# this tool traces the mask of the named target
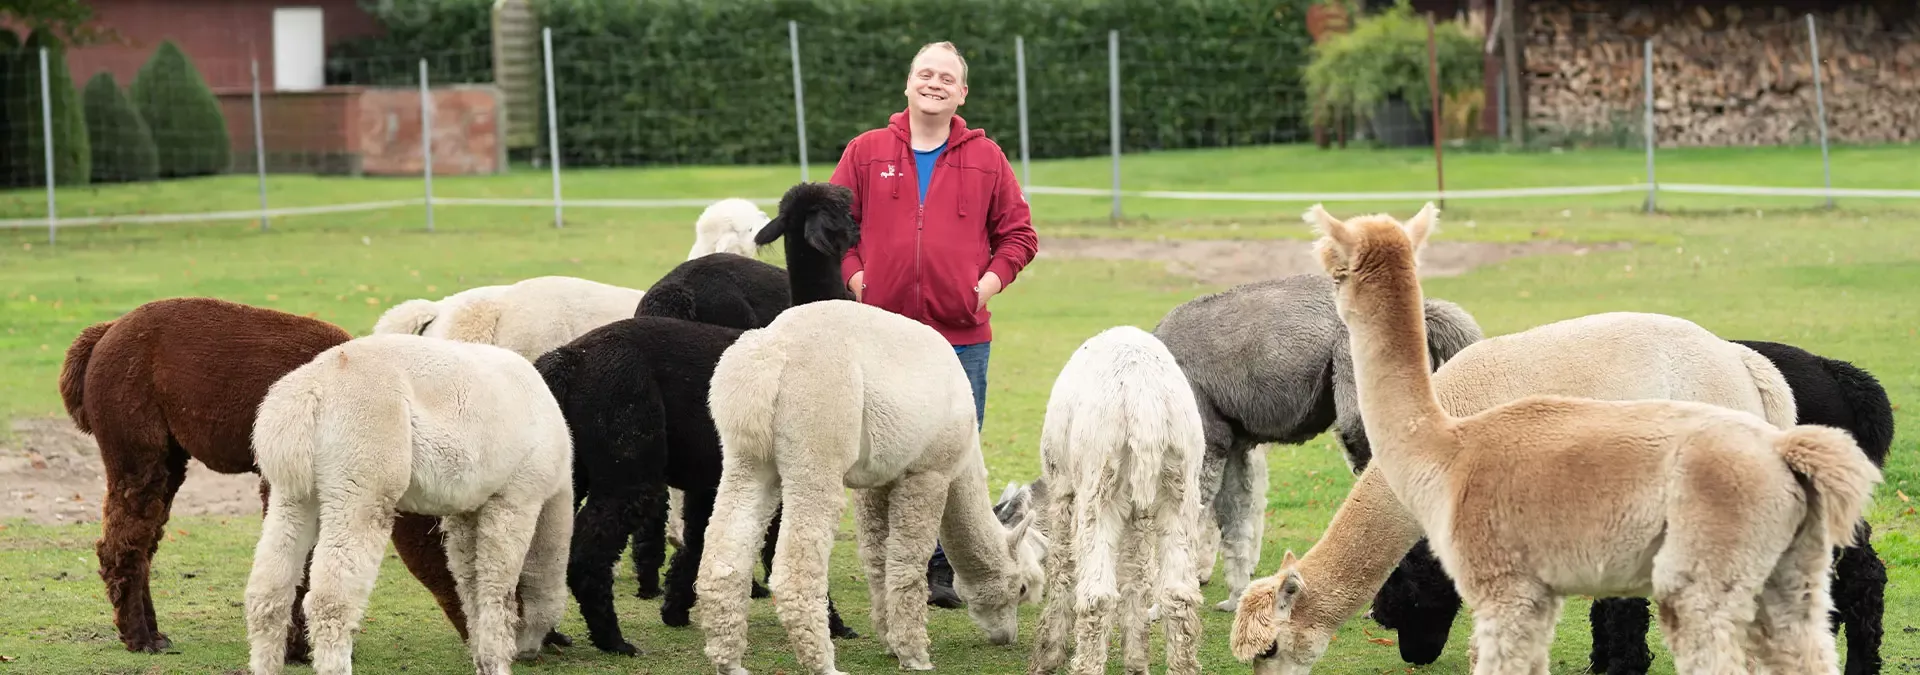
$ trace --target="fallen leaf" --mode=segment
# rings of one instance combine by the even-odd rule
[[[1911,502],[1910,498],[1901,491],[1896,489],[1896,494],[1897,498],[1903,502]]]
[[[28,455],[30,465],[35,469],[45,469],[49,466],[42,455],[36,451],[29,450]]]

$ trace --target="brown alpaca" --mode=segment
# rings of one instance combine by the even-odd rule
[[[352,338],[344,329],[316,319],[210,298],[172,298],[147,303],[120,317],[84,328],[67,352],[58,384],[67,412],[78,429],[96,437],[107,481],[102,530],[96,549],[121,640],[128,651],[158,653],[171,647],[171,641],[158,629],[149,588],[149,568],[191,457],[219,473],[257,472],[251,440],[256,409],[270,384],[325,350]],[[435,518],[401,513],[390,538],[410,572],[428,588],[464,641],[466,625]],[[303,584],[296,593],[287,657],[304,661],[309,653],[300,602],[306,590]],[[263,479],[261,489],[264,510],[269,488]]]
[[[1854,527],[1882,476],[1844,430],[1803,424],[1783,430],[1750,413],[1692,401],[1656,400],[1605,401],[1552,395],[1530,396],[1458,418],[1447,413],[1434,393],[1428,362],[1416,257],[1436,223],[1438,211],[1430,203],[1404,225],[1383,214],[1340,222],[1316,204],[1305,215],[1321,234],[1314,252],[1336,284],[1336,308],[1350,331],[1359,402],[1376,465],[1397,499],[1413,514],[1473,615],[1477,675],[1546,673],[1553,631],[1566,595],[1650,596],[1658,603],[1661,629],[1680,673],[1746,673],[1750,649],[1762,667],[1773,672],[1839,673],[1833,636],[1827,630],[1829,606],[1827,565],[1834,545],[1852,545]]]

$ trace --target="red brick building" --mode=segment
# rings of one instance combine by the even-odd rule
[[[311,79],[317,86],[322,76],[326,46],[351,38],[383,32],[378,22],[360,7],[358,0],[89,0],[96,25],[111,29],[124,39],[122,44],[101,44],[70,50],[66,60],[77,87],[102,70],[112,73],[117,81],[126,86],[163,40],[173,40],[193,61],[213,89],[250,88],[250,60],[258,58],[262,91],[275,91],[290,67],[295,88]]]

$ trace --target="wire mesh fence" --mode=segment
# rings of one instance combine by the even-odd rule
[[[327,62],[325,88],[283,86],[260,58],[193,58],[162,45],[141,63],[95,73],[72,73],[56,52],[24,44],[12,52],[3,102],[7,127],[0,226],[58,228],[93,224],[256,220],[265,229],[279,216],[404,208],[421,208],[429,230],[435,209],[454,207],[552,207],[554,226],[564,226],[566,209],[700,206],[730,195],[772,203],[773,194],[633,194],[587,172],[672,166],[787,166],[793,178],[823,180],[848,140],[900,111],[908,60],[923,41],[898,32],[876,39],[870,27],[790,22],[739,27],[740,48],[714,55],[670,34],[557,36],[548,28],[526,42],[529,70],[510,82],[499,70],[502,44],[481,44],[404,56],[342,53]],[[1827,43],[1809,14],[1648,40],[1608,23],[1556,17],[1575,30],[1530,30],[1527,119],[1507,119],[1508,74],[1492,71],[1487,89],[1467,97],[1416,92],[1437,107],[1390,100],[1359,120],[1323,120],[1299,72],[1304,39],[1288,35],[1139,35],[1099,28],[962,45],[972,90],[961,114],[1005,149],[1028,194],[1109,197],[1113,217],[1123,217],[1128,199],[1274,202],[1521,199],[1643,193],[1650,211],[1665,193],[1806,197],[1828,206],[1847,198],[1916,199],[1917,186],[1853,174],[1834,180],[1831,143],[1911,142],[1920,123],[1914,90],[1913,74],[1889,76],[1861,63],[1861,29],[1842,26]],[[1315,144],[1333,149],[1357,146],[1432,149],[1430,161],[1408,153],[1382,155],[1382,163],[1419,162],[1392,184],[1259,185],[1244,165],[1259,156],[1227,156],[1196,176],[1127,171],[1127,158],[1151,152]],[[1683,160],[1728,162],[1741,182],[1693,182],[1663,178],[1662,150],[1709,145],[1806,147],[1821,179],[1794,184],[1738,170],[1738,157]],[[1480,173],[1471,161],[1518,124],[1535,146],[1638,149],[1646,155],[1642,175],[1582,171],[1579,149],[1556,161],[1567,170],[1523,175]],[[1723,63],[1702,62],[1702,53],[1758,55]],[[1067,168],[1034,176],[1034,163],[1057,161]]]

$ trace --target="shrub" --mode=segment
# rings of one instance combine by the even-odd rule
[[[92,152],[92,177],[95,182],[122,182],[149,181],[158,178],[158,152],[150,129],[110,73],[103,71],[90,78],[83,92],[86,127]]]
[[[138,113],[147,123],[157,151],[159,175],[163,177],[199,176],[224,172],[231,166],[232,159],[227,124],[217,99],[188,57],[171,41],[163,41],[137,74],[130,88],[131,98]]]
[[[51,111],[53,120],[54,178],[56,185],[70,186],[90,184],[91,157],[81,104],[65,62],[65,50],[59,40],[42,31],[34,31],[22,44],[6,51],[11,55],[7,62],[4,93],[7,110],[5,123],[7,156],[0,171],[0,183],[9,186],[44,186],[46,182],[46,133],[43,123],[39,50],[46,46]]]
[[[1426,20],[1414,12],[1407,0],[1398,0],[1394,6],[1376,15],[1359,18],[1351,32],[1338,35],[1314,47],[1313,59],[1304,72],[1308,93],[1313,99],[1314,121],[1324,124],[1334,117],[1350,115],[1361,120],[1369,119],[1384,103],[1404,103],[1413,116],[1424,117],[1432,105]],[[1434,59],[1439,69],[1439,86],[1443,99],[1479,88],[1482,83],[1482,60],[1477,39],[1458,21],[1436,22],[1434,28]]]

